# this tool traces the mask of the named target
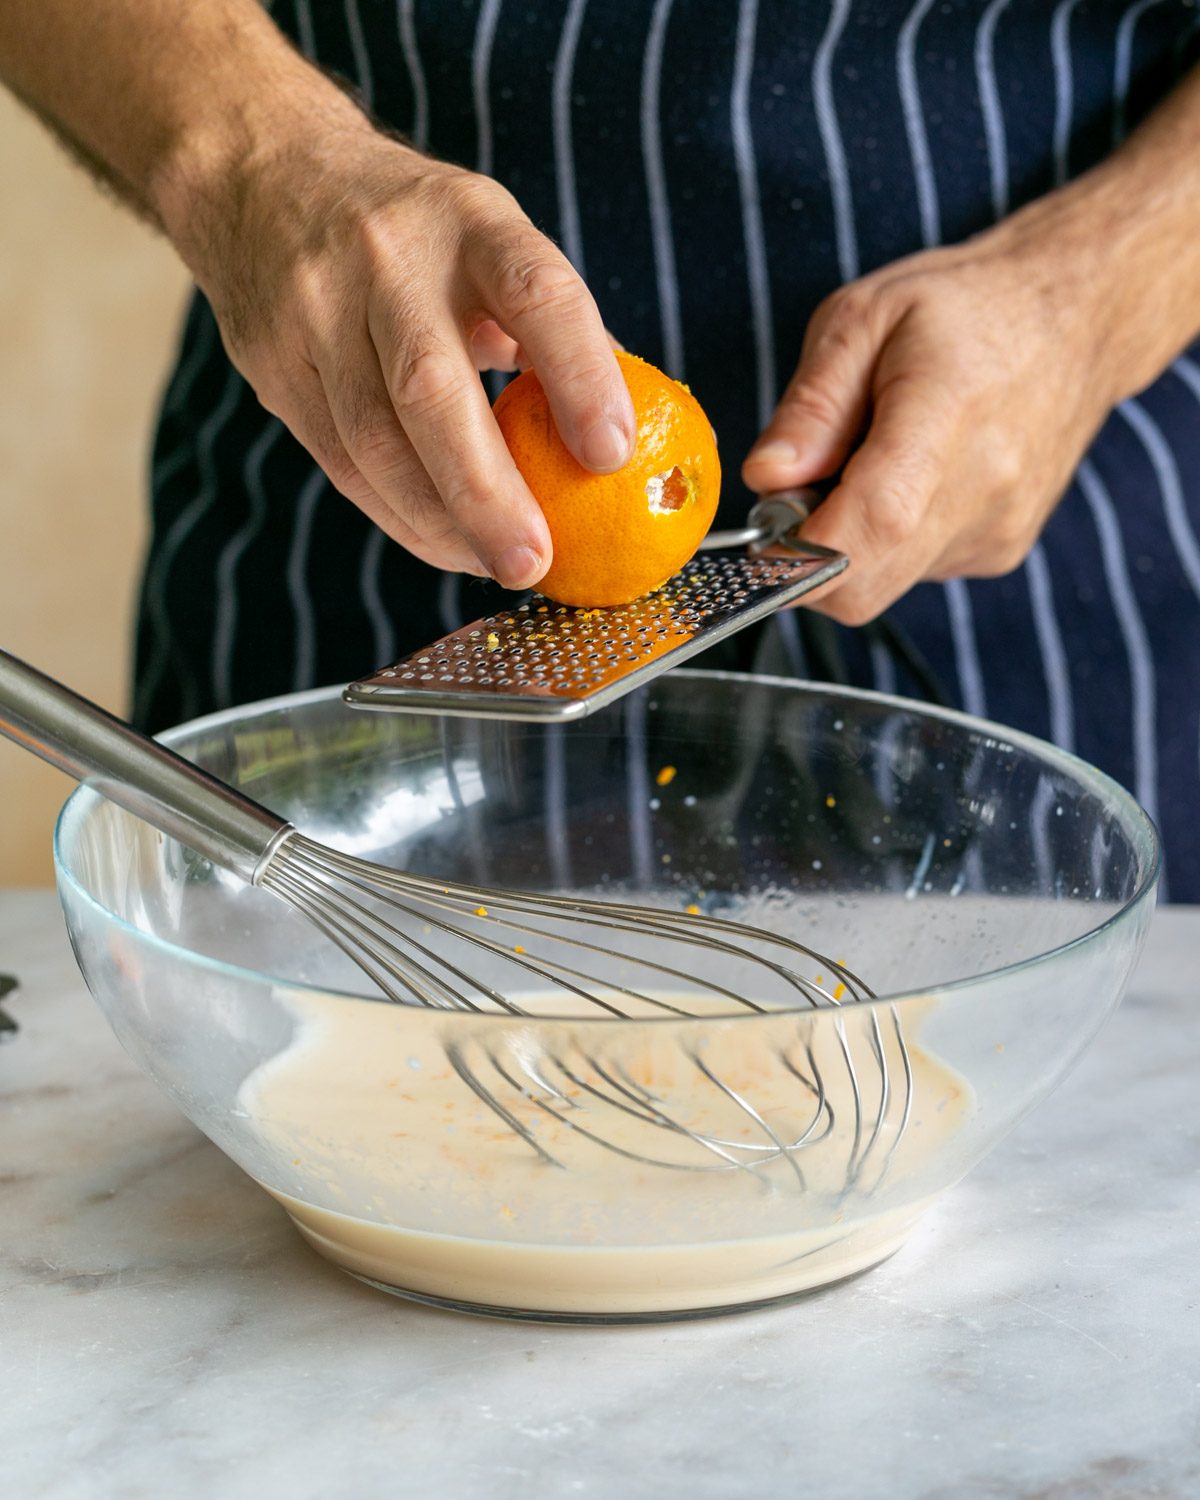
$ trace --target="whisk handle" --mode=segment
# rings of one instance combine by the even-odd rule
[[[0,648],[0,733],[79,781],[86,781],[103,795],[205,857],[252,883],[290,824],[78,694]]]

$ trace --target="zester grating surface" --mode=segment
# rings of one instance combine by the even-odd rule
[[[478,620],[346,689],[345,700],[359,707],[512,719],[561,719],[582,716],[734,631],[766,615],[836,574],[846,565],[840,555],[808,547],[787,556],[757,556],[736,550],[701,553],[656,593],[622,607],[589,610],[561,606],[536,595],[519,607]]]

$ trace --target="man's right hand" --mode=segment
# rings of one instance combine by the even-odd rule
[[[427,158],[376,130],[347,100],[325,97],[320,124],[308,115],[222,171],[180,171],[158,199],[165,227],[191,266],[214,309],[229,355],[269,411],[280,417],[342,492],[394,539],[433,566],[494,577],[511,589],[534,585],[551,562],[551,540],[543,515],[508,453],[476,371],[534,365],[547,391],[558,430],[579,461],[601,473],[618,469],[630,455],[635,429],[632,405],[593,297],[560,251],[532,225],[507,190],[488,178]]]
[[[229,355],[268,410],[281,417],[339,488],[400,544],[437,566],[488,574],[516,589],[536,582],[550,564],[550,534],[497,429],[476,371],[535,365],[561,436],[579,461],[602,472],[620,468],[633,447],[634,413],[595,303],[568,262],[496,182],[428,158],[377,130],[349,97],[295,52],[259,0],[88,0],[6,0],[0,7],[0,77],[54,126],[82,161],[170,236],[212,305]]]
[[[349,97],[292,49],[258,0],[5,0],[0,6],[0,76],[49,121],[82,161],[173,239],[214,308],[229,354],[267,409],[281,418],[344,493],[400,544],[438,567],[489,574],[512,588],[536,583],[551,562],[551,541],[542,513],[514,466],[490,411],[477,370],[533,364],[547,391],[558,432],[581,463],[601,472],[619,469],[631,452],[635,428],[632,406],[595,303],[563,254],[531,224],[508,192],[489,179],[430,159],[377,131]]]

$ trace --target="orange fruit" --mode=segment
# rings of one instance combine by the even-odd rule
[[[720,467],[713,430],[701,406],[686,387],[634,355],[619,351],[616,356],[631,395],[637,422],[637,441],[630,461],[615,474],[595,474],[578,463],[557,433],[544,389],[533,370],[525,371],[504,389],[494,405],[496,419],[517,466],[545,514],[555,550],[551,567],[536,587],[549,598],[568,605],[598,608],[625,604],[660,587],[692,557],[712,523],[719,499]]]

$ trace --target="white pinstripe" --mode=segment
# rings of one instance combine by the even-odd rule
[[[1131,679],[1131,722],[1134,751],[1135,796],[1147,812],[1157,821],[1157,773],[1156,686],[1153,657],[1130,577],[1122,538],[1111,498],[1092,460],[1084,458],[1076,478],[1091,512],[1100,542],[1105,575],[1130,667]]]
[[[1074,707],[1067,656],[1055,611],[1051,573],[1042,545],[1038,542],[1030,552],[1024,564],[1024,572],[1029,587],[1034,621],[1046,683],[1051,725],[1051,737],[1056,744],[1067,750],[1074,749]]]
[[[316,507],[327,483],[327,477],[319,466],[315,466],[297,495],[295,522],[285,572],[285,578],[294,616],[295,636],[293,659],[293,690],[298,691],[313,685],[316,657],[315,614],[307,586],[307,557]],[[298,40],[301,52],[311,61],[317,61],[316,39],[309,0],[295,0]]]
[[[361,556],[359,572],[359,592],[374,638],[374,660],[380,666],[391,663],[395,655],[395,629],[382,597],[379,572],[388,538],[382,530],[373,526],[369,531]],[[414,96],[414,117],[411,138],[418,151],[426,149],[428,133],[428,95],[416,39],[414,19],[414,0],[398,0],[397,15],[399,37]],[[356,0],[345,0],[360,87],[369,108],[372,102],[373,89]]]
[[[268,504],[262,481],[263,466],[269,454],[286,430],[278,418],[270,417],[260,434],[247,451],[243,464],[243,481],[251,505],[247,518],[221,549],[216,566],[216,600],[211,659],[210,663],[213,694],[219,707],[229,706],[233,701],[232,686],[232,663],[235,650],[238,617],[237,568],[242,556],[260,531],[267,514]]]
[[[1115,48],[1113,94],[1113,131],[1112,138],[1114,149],[1124,141],[1127,131],[1126,103],[1132,72],[1132,62],[1136,28],[1143,14],[1156,5],[1161,4],[1163,0],[1138,0],[1124,13],[1118,26]]]
[[[566,770],[565,739],[562,726],[550,725],[544,730],[544,804],[546,831],[546,845],[552,890],[563,891],[570,889],[573,883],[568,832],[568,794]]]
[[[416,38],[414,19],[414,0],[397,0],[397,17],[399,37],[414,96],[414,116],[411,139],[417,149],[423,151],[428,149],[429,115],[427,86]]]
[[[915,176],[923,245],[933,247],[941,243],[940,210],[920,95],[915,53],[919,29],[934,0],[917,0],[902,24],[897,45],[897,70],[902,109]]]
[[[357,0],[344,0],[344,10],[356,73],[358,89],[368,110],[372,110],[374,106],[374,87],[368,52],[365,41]]]
[[[1091,873],[1093,884],[1093,891],[1096,898],[1100,898],[1105,887],[1105,879],[1111,860],[1111,853],[1109,831],[1103,826],[1097,826],[1093,831],[1091,842]],[[1156,897],[1156,903],[1164,900],[1165,874],[1161,877]]]
[[[379,667],[388,664],[394,659],[394,631],[381,598],[379,575],[386,537],[379,528],[372,528],[363,550],[359,571],[359,589],[372,629],[376,645],[374,660]],[[344,8],[357,77],[356,81],[366,107],[370,110],[374,105],[374,86],[357,0],[344,0]]]
[[[373,661],[380,667],[391,664],[396,659],[396,642],[394,626],[382,597],[380,586],[380,570],[385,547],[389,540],[381,529],[372,525],[362,556],[359,584],[361,595],[374,636]]]
[[[314,685],[316,654],[315,612],[307,585],[307,562],[313,524],[317,505],[330,482],[320,466],[315,465],[298,492],[296,502],[296,515],[285,571],[285,579],[295,621],[295,641],[293,657],[293,689],[297,691]]]
[[[490,96],[490,77],[493,48],[503,0],[483,0],[478,16],[471,52],[471,91],[476,124],[476,170],[482,175],[491,176],[494,165],[494,145]],[[457,572],[444,572],[439,584],[438,609],[442,629],[449,634],[465,623],[462,605],[462,576]],[[423,77],[413,35],[411,54],[405,53],[417,98],[417,77],[423,78],[419,97],[424,97]],[[489,370],[484,377],[490,400],[494,401],[498,393],[495,372]],[[422,140],[427,127],[414,123],[413,141]]]
[[[1070,20],[1080,0],[1059,0],[1052,18],[1050,34],[1051,52],[1055,78],[1055,115],[1053,135],[1056,186],[1068,181],[1071,126],[1073,121],[1073,76],[1070,46]]]
[[[730,122],[739,190],[756,361],[757,415],[760,430],[769,422],[777,398],[772,306],[754,147],[749,111],[749,92],[754,59],[758,8],[757,0],[740,0],[730,103]]]
[[[850,13],[853,0],[832,0],[828,23],[814,56],[813,69],[813,93],[818,126],[829,173],[840,276],[843,282],[854,281],[859,275],[859,256],[850,181],[841,134],[834,103],[831,76],[833,58]]]
[[[1030,799],[1028,822],[1033,849],[1034,865],[1038,875],[1039,886],[1044,892],[1052,889],[1051,871],[1054,863],[1049,834],[1049,824],[1059,797],[1059,789],[1049,777],[1039,780]]]
[[[1051,571],[1042,546],[1039,542],[1029,554],[1024,567],[1047,688],[1052,737],[1055,743],[1068,750],[1074,749],[1074,705],[1068,661],[1055,609]],[[1066,181],[1069,170],[1069,147],[1073,116],[1074,89],[1069,30],[1071,16],[1079,0],[1060,0],[1051,19],[1050,40],[1055,82],[1054,150],[1056,181],[1060,184]]]
[[[1200,367],[1192,360],[1190,356],[1185,354],[1177,357],[1170,369],[1189,389],[1198,402],[1200,402]],[[1200,27],[1200,17],[1196,23]]]
[[[902,763],[899,753],[899,744],[904,732],[905,715],[890,711],[880,727],[873,760],[874,766],[873,777],[876,793],[882,806],[893,811],[897,805],[897,769]],[[898,860],[893,856],[886,861],[886,876],[889,889],[900,890],[906,883],[900,869]]]
[[[315,670],[315,613],[307,585],[308,551],[316,506],[328,483],[327,476],[319,466],[315,466],[297,494],[297,514],[285,572],[285,576],[295,618],[296,636],[293,675],[297,689],[312,686],[312,674]]]
[[[1069,747],[1074,742],[1074,708],[1066,655],[1054,607],[1051,580],[1043,549],[1038,543],[1028,557],[1022,571],[1029,589],[1031,612],[1046,683],[1052,733],[1057,743]],[[994,70],[995,33],[1010,0],[992,0],[976,31],[974,58],[977,84],[984,120],[994,216],[1000,220],[1009,210],[1008,148],[1003,111]],[[982,716],[986,713],[986,696],[975,634],[969,589],[963,580],[945,586],[964,706]]]
[[[460,574],[454,571],[444,571],[439,581],[438,598],[438,610],[441,627],[445,633],[449,634],[465,623],[462,614],[460,596]]]
[[[1136,399],[1128,399],[1115,409],[1133,430],[1151,462],[1161,495],[1169,533],[1181,566],[1194,593],[1200,600],[1200,547],[1191,526],[1176,460],[1160,429]]]
[[[554,62],[551,91],[553,144],[561,236],[564,252],[582,278],[585,274],[573,151],[571,112],[571,93],[574,64],[587,0],[569,0]]]
[[[967,711],[980,717],[987,717],[987,704],[975,633],[973,616],[968,589],[964,579],[952,579],[943,585],[950,618],[956,662],[963,704]]]
[[[1107,494],[1092,461],[1085,458],[1076,478],[1090,508],[1100,537],[1106,582],[1129,660],[1132,687],[1134,772],[1139,798],[1146,807],[1156,801],[1155,685],[1153,663],[1129,576],[1121,539]],[[1051,21],[1051,45],[1056,90],[1054,136],[1055,183],[1062,186],[1070,176],[1070,139],[1073,116],[1073,72],[1070,45],[1070,21],[1079,0],[1060,0]],[[1053,715],[1056,692],[1048,669],[1047,678]],[[1070,749],[1070,741],[1059,739],[1059,730],[1051,729],[1056,741]],[[1042,642],[1043,659],[1049,669],[1051,654]],[[1070,684],[1064,659],[1059,670]],[[1034,570],[1030,570],[1031,591],[1036,588]],[[1051,577],[1046,569],[1045,585],[1048,591]],[[1130,32],[1126,55],[1133,36]]]
[[[285,573],[286,582],[294,616],[293,691],[299,691],[314,685],[316,665],[316,632],[315,615],[306,581],[307,558],[317,506],[328,485],[327,477],[319,466],[315,466],[297,495],[295,520]]]
[[[152,488],[156,490],[160,486],[168,482],[179,469],[183,467],[190,455],[190,449],[186,442],[179,446],[165,459],[154,466],[152,473]]]
[[[774,620],[777,632],[784,649],[792,675],[798,678],[806,678],[809,674],[801,640],[798,621],[794,610],[782,610],[775,615]]]
[[[471,53],[472,95],[476,124],[477,145],[475,167],[480,174],[490,176],[494,168],[494,143],[490,93],[490,79],[493,48],[503,0],[483,0],[478,17]],[[443,575],[439,588],[439,614],[443,629],[448,633],[458,628],[465,622],[462,604],[462,574],[451,572]],[[484,378],[490,401],[495,401],[505,380],[497,371],[487,371]],[[420,70],[414,39],[410,70]],[[574,192],[573,164],[570,189]]]
[[[1176,360],[1171,368],[1173,372],[1189,390],[1200,404],[1200,367],[1187,355],[1181,355]],[[1197,17],[1195,25],[1192,29],[1200,28],[1200,17]]]
[[[625,699],[626,748],[627,759],[626,778],[627,812],[632,876],[638,887],[648,889],[653,886],[655,873],[650,811],[650,777],[646,759],[646,730],[647,698],[645,690],[636,690]]]
[[[442,720],[438,726],[438,742],[445,789],[459,817],[458,845],[468,861],[472,880],[479,884],[491,884],[490,873],[492,842],[485,830],[482,799],[464,797],[459,772],[486,764],[485,745],[490,737],[487,732],[493,728],[486,720],[469,719],[456,721]]]
[[[161,420],[183,409],[186,405],[195,381],[214,348],[217,334],[215,319],[206,311],[202,314],[195,347],[176,375],[164,405]],[[155,489],[168,481],[186,461],[192,452],[191,444],[185,439],[173,451],[154,466],[152,473],[152,485]]]
[[[872,670],[873,685],[876,691],[888,694],[896,694],[898,685],[895,662],[883,643],[877,639],[872,639],[869,644],[869,651]]]
[[[931,831],[926,836],[910,881],[905,891],[905,899],[914,900],[921,894],[923,885],[936,849],[936,835]]]
[[[997,24],[1011,0],[991,0],[977,28],[975,40],[975,68],[988,152],[993,212],[996,221],[1008,213],[1008,178],[1007,145],[1003,114],[994,72],[994,41]]]
[[[941,234],[939,198],[929,151],[915,58],[916,35],[926,11],[919,2],[908,12],[897,40],[897,74],[907,137],[911,155],[925,245],[940,243]],[[968,587],[962,580],[951,580],[943,585],[960,686],[961,701],[968,710],[981,716],[986,713],[986,699],[975,634],[973,614]],[[1007,4],[1009,0],[994,0],[980,24],[981,30],[999,4]],[[984,75],[979,75],[981,93],[985,85]],[[986,63],[990,67],[990,43]],[[1001,168],[1006,171],[1006,162],[1001,158]]]
[[[147,614],[156,639],[154,651],[137,693],[138,719],[144,719],[171,657],[172,631],[166,605],[166,592],[171,568],[182,545],[214,502],[219,486],[214,460],[214,445],[222,429],[233,414],[246,387],[236,369],[230,366],[218,404],[200,427],[195,447],[200,486],[195,497],[176,518],[168,530],[148,573],[145,593]],[[179,667],[185,678],[185,701],[195,701],[198,692],[182,657]]]
[[[503,0],[484,0],[479,13],[472,49],[472,92],[477,130],[476,170],[483,175],[490,176],[493,170],[493,140],[489,90],[491,59],[494,39]],[[409,59],[409,71],[413,75],[413,63]],[[417,130],[414,124],[414,139],[417,139]]]
[[[655,0],[647,34],[640,88],[640,130],[655,266],[656,284],[666,371],[677,380],[685,378],[685,362],[676,264],[661,140],[660,93],[665,37],[673,0]]]
[[[310,60],[316,60],[316,44],[311,11],[309,0],[296,0],[295,5],[298,39],[301,52]]]

